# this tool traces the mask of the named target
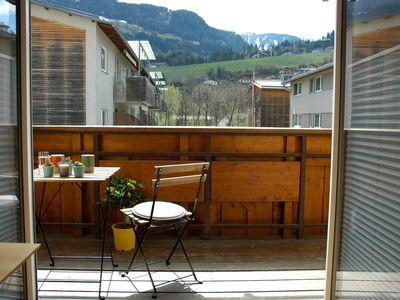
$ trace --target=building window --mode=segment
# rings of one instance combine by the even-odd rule
[[[294,85],[294,90],[293,92],[295,96],[297,95],[301,95],[302,93],[302,83],[300,82],[295,84]]]
[[[323,91],[322,90],[323,78],[324,77],[320,76],[318,77],[317,77],[310,79],[309,86],[309,91],[310,93],[315,92]]]
[[[101,109],[100,124],[103,125],[108,125],[108,110],[106,109]]]
[[[120,60],[116,57],[115,58],[115,62],[114,75],[117,76],[121,76],[121,64]]]
[[[292,126],[295,127],[301,127],[301,115],[297,114],[293,114],[292,119]]]
[[[107,49],[103,46],[101,46],[101,70],[106,73],[107,71]]]
[[[322,118],[321,114],[314,114],[313,119],[313,127],[321,127],[321,124]]]
[[[322,91],[322,76],[318,76],[320,77],[316,77],[314,81],[315,83],[315,92]]]

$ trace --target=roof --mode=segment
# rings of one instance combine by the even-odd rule
[[[161,87],[166,85],[166,80],[162,72],[160,71],[151,71],[153,72],[148,72],[150,73],[150,77],[154,80],[157,86]]]
[[[280,80],[255,80],[254,83],[254,85],[260,88],[278,89],[285,89],[286,91],[287,87],[285,86],[284,86]]]
[[[41,6],[47,9],[50,8],[71,15],[82,17],[93,21],[97,23],[100,28],[107,36],[116,46],[128,59],[137,69],[139,59],[137,57],[135,53],[123,36],[123,35],[114,23],[110,20],[104,17],[91,14],[77,10],[64,7],[58,5],[52,4],[39,0],[31,0],[31,3],[36,5]]]
[[[129,44],[131,48],[132,48],[136,55],[138,57],[142,60],[146,59],[147,60],[156,60],[156,58],[149,41],[144,40],[142,41],[128,41]]]
[[[284,81],[285,84],[305,77],[310,76],[315,74],[332,68],[333,70],[333,63],[330,63],[323,65],[313,70],[308,71],[303,73],[298,74]]]

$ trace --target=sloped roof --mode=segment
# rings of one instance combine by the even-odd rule
[[[144,40],[142,41],[128,41],[129,44],[131,48],[132,48],[136,55],[138,57],[142,60],[156,60],[156,58],[149,41]]]
[[[329,63],[319,67],[314,70],[312,70],[302,73],[296,75],[284,81],[284,84],[289,83],[296,80],[309,76],[310,76],[317,73],[333,68],[333,63]]]
[[[150,76],[155,82],[158,87],[162,87],[167,85],[166,80],[163,73],[160,71],[152,71],[148,73],[151,75]]]
[[[280,80],[255,80],[254,83],[254,85],[260,88],[278,89],[287,89],[287,87],[282,84]]]

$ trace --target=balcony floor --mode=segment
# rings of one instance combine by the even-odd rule
[[[316,238],[296,239],[261,239],[217,238],[205,240],[191,237],[184,241],[197,274],[203,284],[195,284],[189,272],[182,253],[179,248],[169,267],[162,263],[155,263],[150,266],[156,282],[171,281],[159,287],[159,299],[306,299],[323,299],[325,256],[325,240]],[[43,246],[38,253],[38,286],[40,299],[97,299],[99,272],[99,262],[87,260],[56,260],[55,267],[50,267],[47,254]],[[119,275],[126,267],[133,252],[122,252],[116,251],[113,256],[118,264],[114,269],[107,260],[104,268],[102,290],[107,299],[151,299],[151,284],[143,267],[129,273],[129,278],[123,278]],[[100,255],[101,240],[89,237],[77,238],[70,235],[48,234],[48,240],[54,255]],[[165,259],[173,242],[170,238],[160,237],[148,240],[144,250],[151,262]],[[139,295],[136,291],[145,292]],[[142,262],[140,256],[137,262]]]

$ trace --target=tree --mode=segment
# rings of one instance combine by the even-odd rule
[[[190,113],[190,103],[189,98],[187,95],[183,95],[180,103],[177,115],[177,125],[184,126],[188,126],[188,117]]]
[[[225,115],[227,118],[227,126],[239,125],[237,122],[235,125],[235,115],[239,119],[239,114],[244,112],[246,110],[248,97],[247,90],[246,86],[235,84],[231,84],[226,86],[224,90],[224,96],[223,96],[225,103],[224,108],[225,106]]]
[[[215,89],[210,98],[210,113],[212,121],[212,125],[214,126],[218,126],[220,122],[224,117],[226,108],[225,109],[226,104],[225,103],[226,99],[224,95],[224,90],[226,90],[222,87],[218,87],[220,88]]]
[[[170,85],[166,91],[165,95],[166,99],[167,107],[167,111],[163,113],[162,114],[163,121],[164,125],[169,126],[176,125],[176,119],[172,118],[177,116],[180,105],[182,101],[182,96],[181,92],[172,85]]]
[[[197,84],[194,88],[191,94],[191,97],[193,105],[193,117],[195,117],[195,126],[206,125],[208,127],[209,123],[210,103],[212,91],[212,87],[202,84]],[[204,124],[201,124],[202,117],[204,117]]]

